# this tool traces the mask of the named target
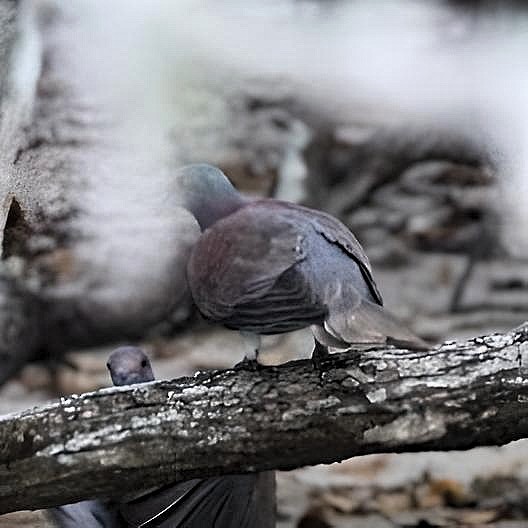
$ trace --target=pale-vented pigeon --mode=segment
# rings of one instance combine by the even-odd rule
[[[353,344],[366,343],[390,343],[409,348],[427,348],[426,344],[406,328],[384,308],[381,295],[374,280],[368,259],[356,238],[345,225],[331,215],[291,203],[272,199],[249,199],[238,192],[221,170],[206,164],[194,164],[179,169],[176,176],[179,203],[194,215],[203,232],[194,246],[187,267],[187,277],[195,304],[205,318],[255,337],[247,359],[256,359],[261,335],[283,333],[311,326],[316,342],[316,350],[324,350],[326,346],[345,350]]]

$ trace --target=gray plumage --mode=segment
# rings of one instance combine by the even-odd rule
[[[92,528],[114,528],[122,525],[120,524],[116,509],[109,504],[98,500],[91,500],[89,501],[84,501],[73,504],[67,504],[50,509],[49,512],[56,524],[62,528],[77,528],[81,527]]]
[[[177,190],[176,202],[190,211],[198,222],[202,230],[218,220],[234,212],[250,201],[235,190],[231,183],[218,168],[204,164],[196,164],[182,167],[176,172]]]
[[[65,528],[114,528],[122,526],[119,520],[116,508],[109,503],[98,500],[89,500],[53,508],[48,511],[58,527]]]
[[[205,479],[195,479],[176,484],[153,492],[121,506],[120,511],[128,526],[155,526],[161,528],[205,528],[209,527],[226,528],[273,528],[275,524],[275,479],[274,472],[265,472],[257,474],[230,475]]]
[[[153,381],[155,378],[152,369],[150,361],[143,350],[137,347],[129,346],[124,346],[116,349],[110,354],[107,365],[112,381],[115,386],[129,385]]]
[[[186,205],[191,213],[199,215],[203,232],[193,249],[188,263],[187,274],[192,296],[200,312],[207,318],[231,328],[258,334],[276,334],[311,326],[317,342],[329,347],[346,348],[355,343],[394,343],[413,348],[425,348],[425,343],[405,328],[383,308],[383,301],[373,277],[369,261],[358,241],[346,226],[329,214],[275,199],[248,200],[241,196],[218,169],[205,165],[194,165],[180,170],[178,177],[185,180],[185,196],[193,196]],[[207,203],[226,202],[229,213],[219,219],[220,204],[210,209],[215,212],[209,218],[197,198],[200,192]],[[193,180],[200,191],[189,192]],[[207,189],[203,183],[221,180]],[[217,196],[213,195],[218,187],[223,191]]]

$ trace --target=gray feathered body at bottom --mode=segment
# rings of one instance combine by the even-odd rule
[[[96,500],[79,502],[51,509],[50,514],[60,528],[123,528],[128,527],[155,528],[275,528],[275,473],[270,471],[256,474],[238,475],[230,475],[205,479],[195,479],[157,489],[128,503],[114,504]]]
[[[168,528],[182,527],[189,528],[205,528],[209,527],[228,528],[275,528],[275,473],[270,471],[257,474],[231,475],[206,479],[196,479],[165,487],[121,506],[120,511],[128,526],[134,526]]]
[[[60,528],[112,528],[124,526],[119,519],[116,506],[106,502],[98,500],[89,500],[71,504],[63,505],[49,510],[50,516]]]

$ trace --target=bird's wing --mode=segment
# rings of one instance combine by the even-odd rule
[[[98,500],[89,500],[52,508],[48,511],[53,519],[60,528],[76,528],[80,527],[107,528],[117,528],[121,526],[117,514],[116,509]]]
[[[120,507],[120,513],[129,525],[144,528],[156,527],[163,528],[201,528],[209,526],[216,526],[224,528],[270,528],[274,526],[274,506],[275,488],[273,471],[257,474],[231,475],[200,480],[196,479],[168,486],[150,493]]]
[[[337,245],[353,259],[358,265],[373,297],[379,305],[383,305],[382,296],[374,280],[371,266],[369,260],[359,242],[350,230],[341,222],[329,214],[319,211],[306,208],[299,206],[294,206],[298,209],[306,212],[314,228],[327,240],[331,243]]]
[[[366,299],[357,288],[357,283],[349,278],[343,279],[346,275],[340,273],[338,269],[324,284],[319,284],[323,291],[318,291],[318,296],[327,309],[324,325],[313,328],[316,339],[322,343],[332,347],[342,347],[354,343],[386,343],[413,349],[427,349],[428,345],[403,325],[400,321],[384,308],[382,298],[374,279],[369,261],[363,249],[351,231],[341,222],[328,214],[299,206],[289,206],[298,211],[310,222],[314,229],[330,243],[336,245],[357,264],[371,297]]]
[[[306,275],[302,266],[293,266],[280,275],[268,291],[261,296],[236,305],[231,315],[222,321],[227,327],[243,330],[260,334],[276,334],[293,331],[322,322],[327,312],[327,308],[315,294],[309,279]]]
[[[218,321],[229,319],[236,311],[240,316],[244,306],[250,312],[256,303],[265,299],[269,310],[274,301],[277,305],[289,300],[293,304],[297,302],[306,304],[307,284],[302,284],[302,277],[292,275],[288,281],[278,282],[279,278],[306,258],[304,241],[305,233],[295,220],[280,212],[257,206],[248,206],[218,222],[204,232],[193,249],[188,265],[187,274],[192,294],[197,306],[204,315]],[[256,310],[260,311],[261,307],[257,305]]]

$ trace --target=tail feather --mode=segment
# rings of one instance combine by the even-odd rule
[[[188,481],[169,486],[138,498],[129,503],[121,505],[120,513],[129,525],[145,528],[153,527],[166,528],[202,528],[208,526],[217,526],[223,528],[269,528],[274,527],[275,488],[273,471],[259,474],[233,475]]]
[[[404,348],[416,350],[425,350],[429,348],[428,344],[409,330],[393,315],[385,308],[366,299],[359,299],[355,290],[349,295],[340,291],[340,295],[332,295],[327,299],[328,313],[324,323],[324,327],[318,327],[314,333],[317,340],[327,346],[338,348],[349,348],[350,344],[359,343],[369,343],[392,344]]]

